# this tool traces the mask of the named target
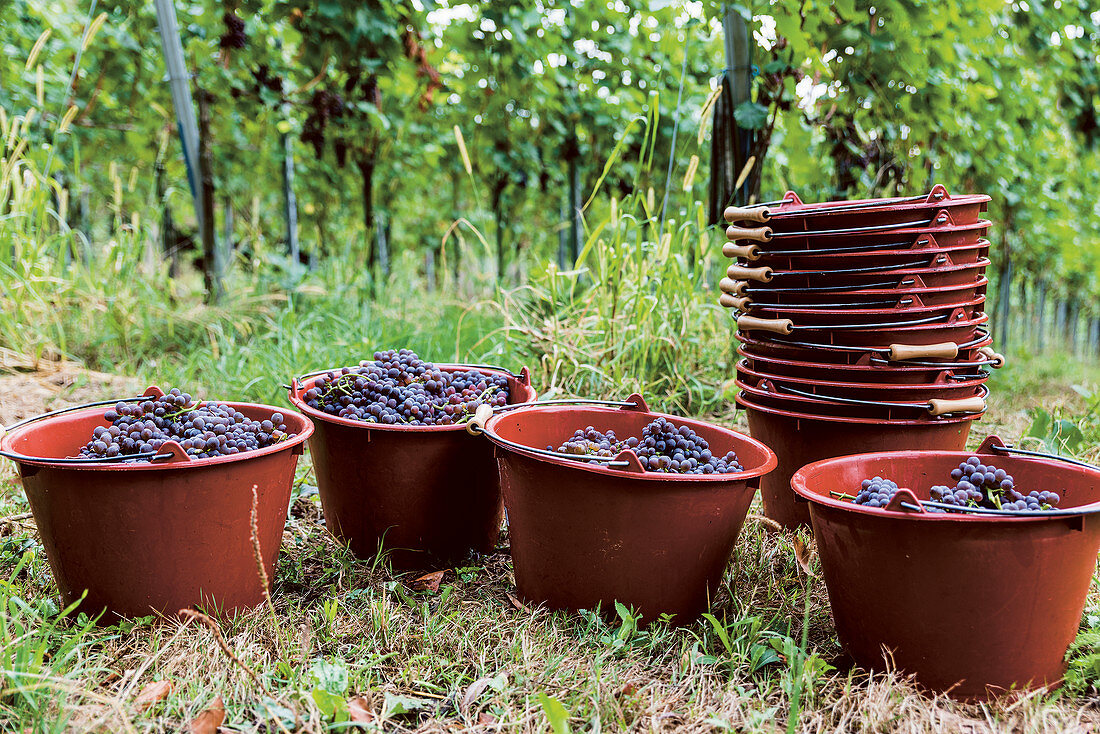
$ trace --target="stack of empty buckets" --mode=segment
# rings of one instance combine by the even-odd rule
[[[734,259],[720,285],[722,305],[737,310],[740,361],[737,367],[738,401],[747,411],[751,434],[778,454],[779,468],[765,477],[761,488],[767,515],[788,527],[809,524],[807,505],[797,501],[789,486],[790,476],[801,466],[824,458],[862,452],[911,449],[962,450],[972,422],[985,411],[987,368],[1000,366],[1004,359],[993,351],[984,311],[989,221],[981,218],[990,197],[982,195],[950,196],[941,185],[918,197],[803,204],[792,191],[779,201],[747,208],[728,207],[726,256]]]

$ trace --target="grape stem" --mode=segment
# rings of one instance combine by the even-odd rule
[[[174,419],[180,416],[194,411],[203,405],[203,401],[197,401],[192,404],[183,408],[173,413],[164,415],[164,418],[170,420]]]

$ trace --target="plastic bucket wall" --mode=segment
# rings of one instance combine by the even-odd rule
[[[909,202],[890,205],[875,205],[879,200],[864,200],[871,206],[827,213],[814,211],[839,204],[852,205],[860,203],[856,201],[815,203],[811,204],[786,204],[776,207],[769,207],[774,216],[766,223],[777,232],[789,232],[802,230],[835,229],[853,227],[885,226],[925,219],[930,226],[936,213],[945,210],[956,225],[968,225],[978,221],[990,198],[984,195],[966,195],[922,202]]]
[[[958,308],[946,322],[901,326],[861,326],[857,328],[844,329],[833,326],[803,325],[795,324],[795,331],[787,339],[825,345],[834,345],[858,347],[881,347],[886,338],[891,343],[918,345],[928,345],[946,342],[967,343],[973,340],[977,328],[988,322],[989,314],[982,313],[969,317]],[[782,344],[784,338],[775,338],[773,342]],[[766,338],[769,332],[762,332]]]
[[[953,263],[957,265],[973,263],[988,256],[990,243],[987,239],[975,243],[951,246],[942,246],[937,249],[901,249],[875,250],[797,255],[765,255],[751,262],[743,258],[739,261],[748,266],[769,266],[777,271],[824,270],[887,266],[899,267],[919,257],[941,253],[948,253]]]
[[[292,385],[290,401],[314,420],[317,428],[309,443],[327,528],[337,538],[348,543],[357,557],[372,558],[384,547],[395,568],[407,569],[460,561],[472,551],[489,552],[496,546],[503,515],[498,474],[491,444],[466,432],[464,425],[436,426],[385,425],[349,420],[307,407],[301,395],[317,381]],[[526,369],[518,377],[496,370],[477,368],[485,374],[503,374],[509,379],[510,403],[532,402],[536,396]],[[470,369],[461,365],[436,365],[448,372]]]
[[[512,558],[518,590],[525,599],[554,608],[609,610],[615,600],[639,609],[649,622],[664,612],[673,615],[678,623],[690,622],[703,612],[719,585],[761,476],[775,468],[776,457],[764,444],[728,429],[674,416],[665,416],[678,425],[688,425],[706,439],[716,455],[734,450],[746,471],[735,475],[673,475],[594,466],[573,461],[529,454],[498,444],[502,486],[509,519]],[[643,427],[662,413],[589,407],[533,406],[495,416],[486,425],[486,433],[494,442],[501,438],[537,448],[559,445],[577,429],[591,425],[602,431],[613,430],[621,438],[640,435]]]
[[[987,381],[988,376],[977,376],[964,379],[950,379],[933,373],[926,382],[914,384],[902,384],[883,382],[852,382],[775,374],[765,370],[754,370],[742,362],[736,366],[737,377],[748,386],[766,390],[763,383],[768,382],[782,394],[782,388],[789,387],[804,392],[831,396],[892,402],[919,401],[935,398],[948,399],[963,399],[972,397],[981,391],[980,387]],[[818,377],[825,377],[819,373],[807,372]]]
[[[972,263],[957,265],[933,265],[930,261],[935,260],[933,256],[923,255],[915,257],[913,262],[928,260],[928,264],[915,267],[884,270],[870,270],[854,273],[842,273],[826,270],[776,271],[774,280],[758,289],[767,291],[767,284],[779,288],[804,288],[829,289],[856,288],[863,285],[888,280],[901,280],[918,277],[929,287],[975,284],[983,275],[990,262],[987,257]]]
[[[158,612],[173,616],[181,608],[198,605],[231,613],[262,603],[263,591],[254,554],[250,526],[252,487],[256,485],[258,539],[266,575],[273,580],[297,462],[313,424],[298,413],[282,410],[288,430],[299,435],[281,444],[237,455],[168,463],[63,465],[46,462],[15,462],[64,604],[75,602],[88,590],[79,610],[94,615],[106,609],[104,623]],[[102,417],[106,408],[90,408],[22,425],[0,440],[4,450],[27,455],[60,458],[76,455],[97,426],[109,425]],[[252,419],[263,420],[279,409],[267,406],[227,403]]]
[[[747,310],[750,315],[769,319],[789,318],[798,326],[815,325],[825,327],[833,325],[865,324],[869,329],[883,322],[901,322],[939,316],[946,319],[960,308],[967,319],[984,313],[985,295],[968,300],[932,305],[918,304],[916,299],[901,298],[894,304],[888,307],[832,308],[810,308],[789,306],[778,306],[767,304],[755,304]]]
[[[982,698],[1010,687],[1023,688],[1057,682],[1062,676],[1064,654],[1077,632],[1100,545],[1100,515],[1053,518],[983,518],[975,515],[898,513],[859,507],[827,496],[831,490],[852,492],[863,478],[877,475],[892,479],[926,500],[931,485],[949,483],[949,472],[967,457],[968,453],[910,452],[848,456],[803,467],[792,479],[793,490],[809,501],[814,531],[838,635],[845,648],[861,666],[877,669],[893,666],[913,674],[921,685],[964,698]],[[1100,502],[1100,473],[1060,462],[997,455],[989,461],[1013,475],[1018,488],[1059,491],[1065,508]]]
[[[782,359],[759,355],[743,345],[738,347],[738,351],[747,367],[760,373],[783,377],[810,378],[852,383],[874,383],[898,385],[923,385],[958,376],[974,379],[978,377],[977,370],[984,368],[979,363],[969,367],[944,368],[940,366],[908,365],[904,362],[885,364],[872,363],[856,364],[837,364],[825,362]]]
[[[750,349],[754,355],[810,362],[833,363],[840,365],[860,364],[866,362],[873,352],[882,357],[889,348],[889,341],[880,338],[880,344],[846,349],[826,344],[818,344],[813,347],[804,347],[774,339],[769,339],[767,332],[762,332],[759,337],[754,337],[751,332],[738,332],[737,337],[746,348]],[[992,339],[986,334],[976,334],[975,339],[962,342],[969,345],[959,348],[957,355],[951,362],[965,362],[983,359],[977,350],[992,343]],[[905,344],[907,340],[899,338],[890,340],[894,343]],[[895,364],[904,365],[904,361]]]
[[[769,251],[798,249],[805,250],[806,256],[814,256],[815,250],[859,246],[877,246],[883,249],[901,249],[907,247],[915,249],[932,249],[932,242],[941,247],[951,247],[961,245],[972,245],[986,236],[993,223],[988,220],[980,220],[971,224],[958,226],[953,224],[922,227],[901,228],[878,231],[862,231],[850,233],[801,237],[781,237],[762,244],[761,251],[765,257],[769,257]]]
[[[892,299],[902,299],[916,294],[927,306],[964,301],[986,294],[988,279],[983,275],[978,280],[961,284],[932,287],[921,285],[924,281],[914,278],[897,278],[894,287],[867,288],[858,290],[821,291],[810,291],[800,290],[780,291],[769,289],[768,285],[752,286],[748,293],[750,298],[761,305],[773,304],[794,305],[815,305],[819,303],[840,303],[856,305]]]
[[[776,470],[764,476],[760,487],[766,516],[789,528],[806,527],[811,523],[807,502],[797,500],[790,486],[790,477],[804,465],[824,459],[850,454],[854,446],[873,451],[886,451],[904,449],[954,451],[963,449],[975,416],[929,420],[887,421],[883,420],[825,417],[771,408],[763,408],[741,394],[737,400],[745,407],[751,435],[773,449],[778,459]]]

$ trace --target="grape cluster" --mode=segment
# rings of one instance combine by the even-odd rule
[[[615,456],[625,448],[637,448],[639,438],[631,437],[620,441],[612,429],[603,434],[592,426],[588,426],[584,429],[579,429],[556,450],[560,453],[607,457]],[[554,449],[548,446],[549,451]]]
[[[654,472],[688,474],[730,474],[744,471],[733,450],[720,457],[713,454],[707,441],[688,426],[677,426],[663,417],[658,417],[643,428],[641,436],[618,439],[613,430],[603,433],[591,426],[578,430],[555,451],[566,454],[611,457],[628,448],[634,450],[645,470]]]
[[[939,485],[932,487],[930,493],[932,499],[950,505],[1010,510],[1041,511],[1054,509],[1061,499],[1057,493],[1045,491],[1031,491],[1026,495],[1015,489],[1014,478],[1005,471],[990,464],[985,464],[976,456],[970,456],[951,472],[951,478],[957,481],[954,487]]]
[[[498,407],[509,403],[509,386],[506,376],[471,370],[452,372],[444,371],[407,349],[375,352],[373,361],[362,361],[358,367],[344,368],[324,374],[303,396],[309,407],[333,415],[363,422],[420,426],[448,425],[466,422],[480,403],[486,403]]]
[[[266,419],[254,421],[225,403],[195,401],[189,394],[174,388],[161,397],[151,397],[139,402],[119,402],[102,416],[111,425],[95,427],[92,439],[78,452],[81,458],[124,458],[131,455],[157,452],[169,440],[177,441],[187,454],[196,458],[230,455],[266,447],[287,440],[296,434],[288,433],[283,414],[276,412]]]
[[[876,476],[871,479],[862,480],[860,490],[854,499],[853,503],[870,507],[885,508],[899,488],[896,482]]]

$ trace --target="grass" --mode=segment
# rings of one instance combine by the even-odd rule
[[[0,698],[0,729],[23,731],[178,731],[221,696],[232,732],[339,731],[353,725],[388,731],[817,731],[954,730],[1087,731],[1100,725],[1099,674],[1100,598],[1095,583],[1072,668],[1074,689],[975,706],[921,694],[899,675],[853,669],[838,645],[811,542],[806,575],[795,551],[804,540],[750,517],[709,617],[680,629],[659,623],[641,628],[629,610],[619,609],[609,617],[531,609],[517,601],[505,539],[497,551],[446,570],[438,591],[415,591],[414,574],[396,575],[376,559],[357,559],[325,532],[308,460],[300,468],[272,595],[274,614],[266,608],[216,622],[235,663],[204,624],[142,619],[106,629],[61,614],[46,558],[22,495],[9,473],[0,493],[0,514],[18,517],[0,525],[4,680]],[[191,356],[182,348],[167,357],[138,353],[118,370],[213,388],[220,394],[285,403],[270,382],[313,365],[345,362],[377,345],[411,344],[428,354],[486,359],[520,354],[514,322],[501,317],[514,294],[503,294],[497,302],[437,302],[409,311],[409,303],[384,303],[360,318],[286,305],[256,318],[261,327],[217,333],[215,350]],[[1013,410],[1045,404],[1061,418],[1078,417],[1086,452],[1100,435],[1089,409],[1090,399],[1071,388],[1095,378],[1095,366],[1076,364],[1033,376],[1052,362],[1020,363],[998,378],[995,390]],[[587,383],[598,394],[622,393],[596,371],[558,370],[558,378],[536,363],[535,378],[542,388]],[[148,705],[140,696],[156,681],[171,681],[170,693]],[[567,337],[598,351],[600,337],[576,325]],[[653,393],[666,405],[691,399],[692,391]],[[720,394],[722,378],[714,368],[696,378]],[[707,354],[724,354],[725,338],[716,338],[700,347]],[[711,403],[699,403],[695,413],[718,415]]]
[[[749,517],[708,617],[683,627],[641,626],[628,608],[571,614],[529,608],[516,599],[506,537],[496,551],[446,570],[438,590],[416,590],[414,574],[393,574],[382,559],[356,559],[325,531],[307,455],[300,468],[269,607],[208,624],[144,618],[104,629],[63,611],[36,528],[8,463],[0,469],[0,731],[179,731],[222,698],[227,732],[340,731],[354,726],[387,731],[996,731],[1092,731],[1100,727],[1100,596],[1094,583],[1064,689],[973,706],[923,694],[897,673],[871,673],[851,666],[838,645],[811,539],[775,531],[755,514]],[[355,361],[379,348],[409,346],[430,359],[529,365],[542,395],[621,397],[638,390],[658,409],[743,425],[732,409],[733,340],[728,318],[707,288],[722,265],[698,204],[674,206],[663,228],[648,191],[587,210],[586,239],[576,269],[533,268],[524,285],[500,288],[477,272],[478,248],[462,252],[469,274],[428,289],[411,261],[398,261],[387,283],[356,277],[353,261],[335,258],[307,277],[280,271],[271,262],[229,273],[226,300],[214,307],[200,305],[193,274],[175,282],[147,253],[156,233],[138,217],[103,242],[90,243],[53,212],[51,183],[17,155],[0,170],[0,187],[12,215],[0,218],[0,343],[28,364],[65,357],[95,369],[216,397],[286,404],[280,385],[295,373]],[[1015,356],[993,382],[994,403],[984,427],[1012,441],[1032,431],[1031,441],[1095,457],[1100,428],[1090,386],[1100,381],[1097,366],[1052,356]],[[65,251],[91,254],[70,262]]]

